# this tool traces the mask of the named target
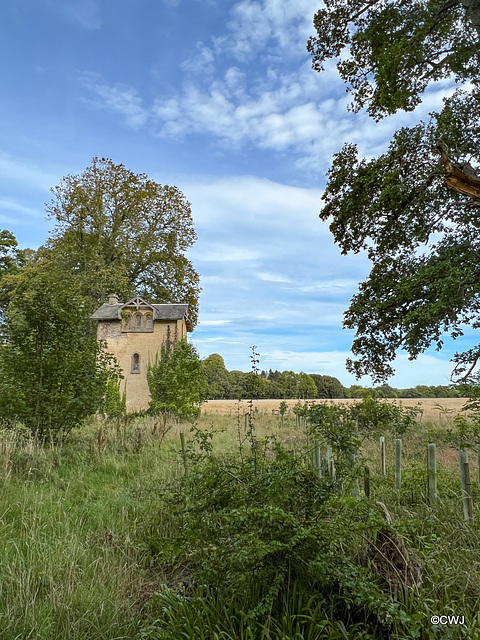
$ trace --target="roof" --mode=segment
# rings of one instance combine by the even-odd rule
[[[187,322],[187,329],[191,331],[191,322],[188,316],[188,304],[152,304],[141,301],[147,307],[153,309],[154,315],[154,320],[176,320],[185,318]],[[127,303],[120,303],[114,304],[104,303],[91,317],[91,319],[102,320],[121,320],[121,310],[133,307],[137,305],[130,304],[134,301]]]

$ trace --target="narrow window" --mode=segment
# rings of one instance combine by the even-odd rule
[[[131,369],[131,373],[140,373],[140,356],[138,353],[134,353],[132,356]]]
[[[147,314],[146,316],[146,320],[145,327],[147,331],[151,331],[153,328],[153,318],[151,314]]]
[[[142,315],[139,313],[137,313],[135,317],[135,328],[137,331],[141,331],[142,329]]]
[[[122,313],[122,327],[124,331],[128,331],[131,330],[132,317],[131,314],[127,313]]]

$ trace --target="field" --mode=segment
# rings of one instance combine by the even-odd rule
[[[476,464],[471,465],[475,523],[464,522],[458,475],[458,455],[453,447],[439,442],[464,402],[459,399],[402,400],[402,405],[422,408],[418,429],[404,437],[402,491],[394,491],[393,437],[387,436],[387,476],[381,477],[378,440],[365,441],[362,453],[371,470],[371,506],[383,501],[413,556],[418,558],[423,570],[422,584],[403,605],[419,631],[418,636],[368,635],[354,616],[346,627],[311,601],[290,610],[279,622],[265,617],[262,632],[239,631],[238,612],[226,603],[209,606],[209,596],[198,600],[183,597],[181,590],[191,583],[187,560],[162,560],[178,532],[181,540],[196,533],[189,523],[197,517],[198,534],[207,521],[207,510],[196,515],[192,504],[189,517],[177,516],[178,504],[164,502],[186,473],[179,440],[182,432],[187,439],[189,473],[196,477],[190,491],[199,491],[198,501],[209,498],[201,483],[212,479],[202,471],[209,440],[202,441],[198,434],[212,433],[213,453],[223,456],[238,452],[238,439],[244,439],[246,402],[214,401],[204,405],[196,436],[189,425],[175,424],[161,442],[154,418],[136,419],[131,425],[95,421],[70,435],[65,442],[42,447],[20,430],[0,432],[0,636],[2,640],[172,640],[183,637],[195,640],[322,640],[390,637],[449,638],[480,639],[480,548],[477,528],[480,515]],[[313,458],[304,426],[298,426],[291,410],[283,422],[271,411],[278,408],[279,400],[262,400],[254,417],[254,426],[264,461],[272,460],[275,442],[279,442],[299,466],[294,475],[300,479]],[[439,503],[429,506],[426,494],[425,442],[439,436],[438,465]],[[346,555],[352,544],[346,533],[358,510],[356,504],[341,497],[336,512],[342,515],[336,535],[346,535],[339,543]],[[425,617],[437,609],[467,616],[468,624],[433,630]],[[249,482],[239,477],[242,467],[219,465],[226,475],[211,486],[212,496],[218,483]],[[229,548],[225,555],[217,555],[214,563],[228,562],[234,572],[235,552]],[[322,629],[306,624],[307,617],[322,618]],[[229,537],[224,535],[216,545],[216,554]],[[195,550],[195,538],[188,543],[190,557]],[[186,486],[178,496],[179,505],[187,490]],[[248,454],[248,441],[243,444],[243,456]],[[335,523],[334,511],[326,520]],[[293,476],[285,476],[286,487]],[[206,545],[195,552],[206,553]]]
[[[425,421],[432,421],[443,420],[448,416],[454,416],[461,410],[465,403],[465,399],[461,398],[406,398],[402,399],[389,399],[385,401],[406,407],[418,407],[422,412],[422,419]],[[204,403],[201,410],[206,414],[235,415],[238,409],[243,413],[248,411],[248,400],[242,400],[239,402],[232,400],[211,400]],[[278,410],[281,400],[275,399],[263,399],[253,401],[253,407],[263,413],[269,413]],[[301,401],[305,402],[319,404],[323,403],[335,405],[347,405],[361,401],[357,399],[345,399],[319,400],[318,399]],[[290,400],[285,400],[290,410],[294,407],[298,400]]]

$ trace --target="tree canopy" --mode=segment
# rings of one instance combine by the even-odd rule
[[[207,391],[207,383],[204,370],[195,347],[184,339],[169,347],[166,343],[162,346],[160,359],[148,368],[147,378],[151,397],[150,410],[160,414],[164,417],[164,426],[169,416],[185,420],[194,419],[200,412],[199,406],[204,399]]]
[[[102,351],[101,346],[90,331],[88,316],[89,299],[78,294],[75,280],[68,273],[52,270],[52,265],[44,263],[30,265],[21,272],[4,278],[10,289],[9,302],[2,325],[3,342],[0,346],[0,411],[3,418],[12,421],[19,420],[40,439],[55,438],[68,432],[101,407],[109,379],[115,382],[119,373],[110,356]]]
[[[478,76],[480,65],[480,50],[478,43],[480,32],[480,0],[324,0],[324,7],[316,13],[313,21],[318,35],[310,38],[307,48],[312,55],[313,68],[322,72],[326,60],[338,57],[348,49],[348,55],[336,64],[340,74],[353,96],[352,108],[356,111],[366,106],[369,114],[378,119],[399,109],[411,111],[421,102],[421,95],[431,81],[451,77],[460,82],[469,81]]]
[[[444,100],[443,110],[431,114],[431,120],[397,131],[386,152],[371,160],[359,158],[356,146],[348,143],[335,155],[330,169],[320,219],[331,221],[330,228],[343,253],[366,251],[372,265],[370,276],[360,287],[345,315],[345,326],[356,330],[352,351],[359,359],[347,361],[347,368],[358,376],[369,374],[376,381],[383,381],[393,373],[392,362],[398,349],[405,349],[412,360],[432,344],[441,349],[446,331],[455,339],[463,334],[465,326],[480,328],[480,246],[478,235],[480,204],[480,45],[480,0],[426,1],[367,1],[325,0],[324,7],[314,16],[318,37],[311,38],[308,45],[315,69],[322,70],[325,60],[345,54],[337,66],[354,97],[353,109],[365,108],[377,120],[400,109],[413,110],[422,99],[422,93],[431,81],[442,79],[454,79],[465,84]],[[480,355],[480,346],[455,355],[455,373],[465,377],[472,371]]]
[[[32,251],[19,249],[17,241],[13,233],[8,230],[0,230],[0,283],[5,276],[12,275],[19,273],[26,264],[28,260],[28,255]],[[0,285],[0,320],[3,319],[5,310],[8,305],[10,287],[5,280]]]
[[[106,158],[95,158],[82,174],[66,176],[52,191],[54,197],[47,207],[48,216],[56,221],[52,236],[43,251],[46,256],[55,260],[69,271],[75,274],[83,292],[88,293],[94,306],[102,302],[112,290],[125,299],[135,294],[150,298],[160,303],[184,302],[189,304],[189,313],[195,323],[198,313],[199,277],[185,253],[196,240],[190,205],[178,187],[162,185],[150,179],[144,174],[136,174]]]

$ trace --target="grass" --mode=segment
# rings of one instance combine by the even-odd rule
[[[187,425],[176,425],[160,444],[153,432],[152,419],[138,419],[127,429],[94,421],[71,435],[62,443],[42,447],[22,431],[0,431],[0,633],[2,640],[106,640],[157,638],[154,626],[150,636],[140,630],[139,621],[148,614],[152,594],[157,591],[172,611],[181,610],[185,603],[161,587],[169,578],[152,562],[145,542],[145,515],[161,500],[162,486],[183,474],[179,436],[181,430],[191,439]],[[435,602],[466,607],[457,614],[469,612],[469,638],[479,638],[480,584],[480,550],[476,525],[463,522],[456,453],[447,447],[439,449],[439,501],[434,505],[426,504],[424,475],[427,430],[449,426],[449,415],[434,423],[424,420],[417,433],[404,438],[403,486],[399,494],[393,488],[393,440],[387,440],[387,477],[379,476],[378,442],[366,443],[363,453],[372,469],[372,500],[384,501],[400,531],[424,563],[423,588]],[[306,606],[305,595],[297,611],[290,602],[281,621],[271,621],[263,639],[352,637],[338,625],[326,627],[316,635],[301,623],[302,615],[318,621],[318,601]],[[287,415],[281,429],[279,416],[257,412],[254,422],[261,447],[268,447],[273,437],[300,456],[305,443],[305,429],[296,426],[293,414]],[[238,437],[244,438],[244,417],[233,414],[203,414],[198,426],[217,432],[213,441],[216,453],[224,454],[238,449]],[[223,612],[228,603],[202,599],[205,620],[216,616],[209,607]],[[480,522],[479,495],[474,464],[471,471],[475,496],[475,523]],[[222,636],[223,640],[235,639],[234,625]],[[163,524],[166,531],[173,523],[166,520]],[[203,637],[212,639],[207,626]],[[456,637],[451,629],[443,637]],[[191,612],[182,614],[186,621]]]
[[[12,434],[3,433],[2,467],[3,473],[0,482],[0,624],[2,640],[56,638],[95,639],[133,638],[136,634],[135,620],[141,602],[152,589],[152,579],[145,567],[144,552],[138,543],[137,531],[140,489],[147,483],[161,483],[168,472],[177,473],[177,456],[172,446],[167,444],[160,450],[151,442],[145,442],[139,451],[138,438],[110,430],[103,434],[105,440],[98,449],[98,426],[90,425],[60,446],[40,447],[31,438],[15,444]]]

